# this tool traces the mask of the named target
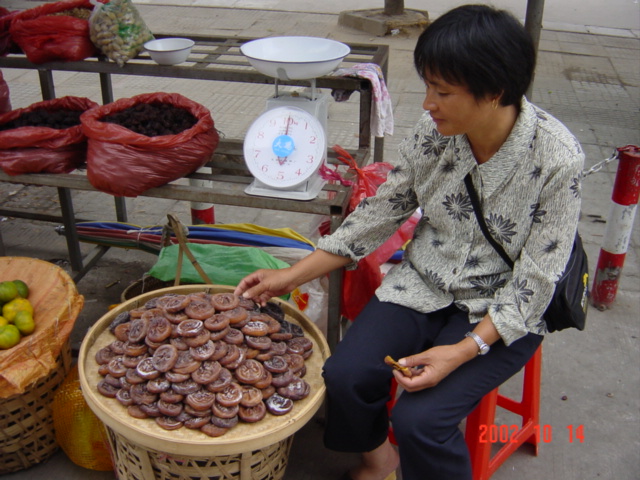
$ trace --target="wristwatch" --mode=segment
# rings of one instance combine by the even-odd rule
[[[476,343],[479,349],[478,355],[484,355],[488,353],[490,349],[490,346],[486,344],[480,336],[473,332],[469,332],[464,336],[472,338]]]

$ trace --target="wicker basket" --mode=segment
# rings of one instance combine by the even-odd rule
[[[25,469],[48,459],[58,449],[53,426],[52,404],[55,392],[65,378],[70,369],[71,363],[70,345],[68,340],[57,359],[54,367],[50,373],[36,382],[33,386],[23,393],[4,399],[0,399],[0,475]]]
[[[108,439],[114,455],[116,472],[119,478],[130,480],[147,480],[151,479],[164,480],[199,480],[204,478],[219,480],[279,480],[283,478],[288,461],[288,457],[293,438],[292,436],[267,447],[258,450],[231,455],[202,457],[192,457],[167,454],[153,449],[145,448],[131,441],[107,427]]]
[[[142,480],[207,479],[230,480],[280,480],[284,475],[293,435],[311,419],[323,402],[325,389],[320,369],[329,354],[329,348],[320,330],[303,314],[289,303],[275,299],[284,310],[288,320],[299,324],[314,344],[314,354],[307,361],[307,380],[312,388],[311,395],[297,402],[291,412],[281,417],[266,418],[254,424],[239,424],[222,437],[213,438],[196,431],[185,429],[166,431],[147,419],[135,419],[114,399],[104,397],[97,392],[96,386],[100,378],[95,360],[96,351],[114,341],[108,330],[109,325],[118,314],[141,306],[153,298],[170,292],[183,294],[203,291],[212,293],[233,291],[233,287],[209,285],[186,285],[166,288],[150,292],[122,303],[100,319],[85,336],[80,350],[78,363],[82,391],[88,405],[106,426],[115,466],[120,478]]]

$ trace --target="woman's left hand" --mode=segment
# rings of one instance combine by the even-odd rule
[[[414,373],[413,377],[408,377],[399,372],[394,370],[394,375],[399,384],[403,386],[406,391],[413,392],[418,391],[428,388],[434,387],[453,371],[468,360],[468,352],[460,348],[460,344],[452,345],[437,346],[415,355],[401,359],[399,363],[408,367],[420,367],[416,369],[412,369]]]

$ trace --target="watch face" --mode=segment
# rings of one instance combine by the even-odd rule
[[[257,118],[249,128],[244,141],[244,155],[247,166],[252,175],[266,185],[276,188],[289,188],[300,184],[314,174],[321,164],[326,154],[326,138],[321,123],[312,115],[301,108],[284,106],[268,110]]]

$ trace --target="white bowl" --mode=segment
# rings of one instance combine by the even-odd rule
[[[250,41],[241,46],[241,51],[248,59],[250,64],[260,72],[266,75],[283,80],[308,79],[319,77],[327,74],[334,70],[350,52],[350,47],[340,42],[326,38],[299,36],[284,36],[282,37],[271,37]]]
[[[188,57],[195,42],[193,40],[185,38],[163,38],[149,41],[144,44],[144,48],[148,51],[152,59],[157,63],[161,65],[172,65],[184,62]]]

